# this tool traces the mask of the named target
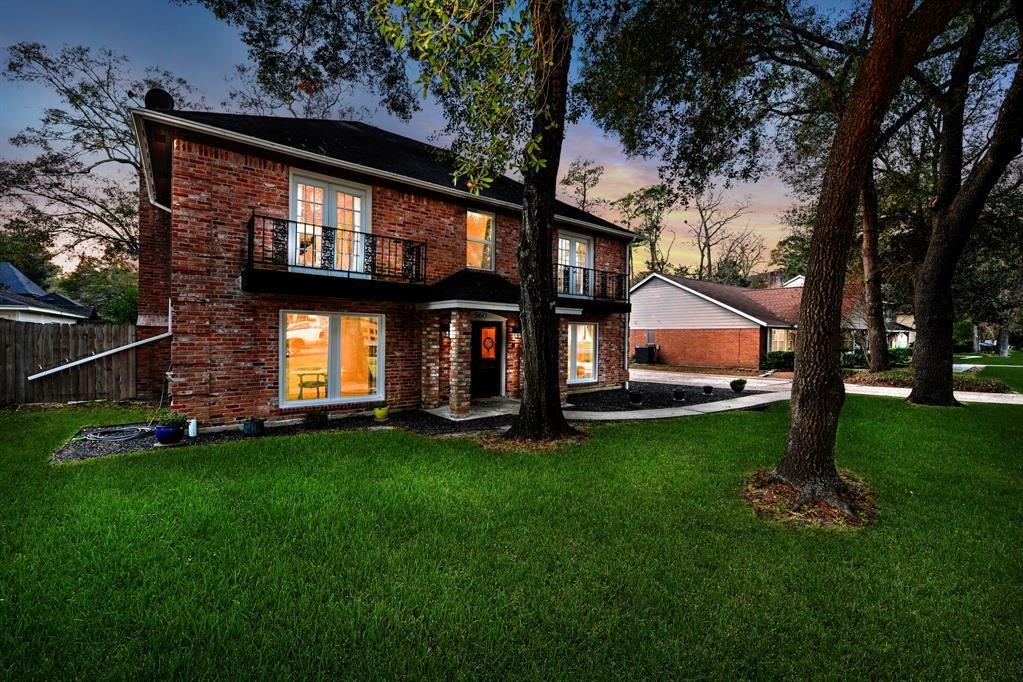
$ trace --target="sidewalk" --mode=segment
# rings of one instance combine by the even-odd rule
[[[737,377],[732,376],[653,370],[630,370],[630,379],[634,381],[692,385],[709,385],[717,387],[727,387],[730,381]],[[1023,394],[1004,394],[956,391],[954,396],[961,402],[1023,405]],[[853,394],[905,398],[909,396],[910,389],[902,388],[866,386],[846,383],[845,387],[847,394]],[[746,377],[747,389],[790,393],[792,380],[755,377]]]

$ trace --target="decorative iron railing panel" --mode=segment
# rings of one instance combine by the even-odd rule
[[[299,269],[306,272],[320,271],[339,276],[391,280],[418,283],[426,281],[426,244],[420,241],[311,224],[253,214],[248,225],[248,264],[250,268],[269,269]]]
[[[600,300],[628,302],[628,276],[624,273],[614,272],[583,267],[558,264],[555,268],[557,294],[563,296],[575,296]]]

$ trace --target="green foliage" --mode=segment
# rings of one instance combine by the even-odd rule
[[[631,245],[635,249],[647,251],[644,265],[646,272],[666,273],[670,271],[670,251],[675,242],[675,234],[672,232],[672,242],[664,249],[661,245],[664,228],[664,215],[675,207],[676,201],[670,191],[663,185],[654,185],[638,189],[612,202],[611,206],[618,210],[624,219],[626,228],[632,230],[639,238]]]
[[[954,322],[953,329],[953,345],[964,350],[972,350],[973,332],[974,321],[969,317],[960,317]]]
[[[184,428],[187,423],[188,419],[187,415],[180,413],[171,411],[170,409],[165,407],[160,409],[155,416],[156,421],[159,426],[170,427],[180,427]]]
[[[490,0],[470,0],[458,3],[444,3],[433,0],[376,0],[372,8],[373,16],[384,38],[398,50],[407,52],[420,66],[416,81],[424,97],[431,93],[444,109],[454,162],[453,183],[463,179],[468,190],[475,192],[490,186],[495,178],[510,167],[524,175],[552,161],[539,155],[540,138],[533,128],[534,117],[544,112],[548,106],[534,80],[540,58],[526,5],[495,3]]]
[[[845,380],[850,383],[865,385],[906,388],[913,388],[913,373],[911,369],[902,368],[882,372],[872,373],[862,372],[849,375]],[[993,393],[1008,393],[1012,391],[1004,382],[996,378],[981,377],[969,372],[953,372],[953,390],[958,391]]]
[[[0,262],[9,261],[30,279],[44,289],[48,288],[51,281],[58,273],[60,269],[50,261],[53,245],[53,235],[46,229],[19,219],[9,221],[0,228]]]
[[[791,371],[794,367],[794,352],[790,351],[772,351],[767,353],[762,364],[762,369]]]
[[[74,270],[60,277],[56,282],[56,289],[62,293],[79,302],[96,308],[100,321],[117,324],[124,323],[134,323],[137,317],[138,297],[138,273],[131,265],[122,259],[101,259],[87,256],[82,258]]]
[[[842,353],[842,357],[841,366],[844,368],[854,368],[852,369],[865,368],[868,366],[867,359],[862,351],[857,350],[855,351],[847,351]]]
[[[568,188],[574,195],[577,207],[584,211],[590,211],[597,206],[603,204],[604,200],[596,199],[591,195],[592,189],[597,185],[604,172],[604,166],[596,164],[592,159],[578,158],[571,162],[567,171],[559,183],[563,187]]]
[[[900,365],[909,365],[912,361],[912,349],[908,348],[888,348],[888,355],[889,359],[893,364]]]
[[[367,678],[466,678],[494,670],[510,678],[663,677],[762,678],[769,658],[771,677],[872,678],[1018,678],[1022,667],[1015,627],[1021,529],[1018,496],[1023,425],[1017,405],[974,405],[954,410],[907,405],[902,401],[850,395],[839,426],[837,463],[862,475],[877,494],[882,516],[872,528],[854,534],[779,527],[758,519],[737,492],[750,471],[772,465],[785,440],[789,412],[784,402],[760,411],[737,411],[653,422],[595,426],[589,439],[543,456],[483,452],[471,438],[423,438],[397,430],[312,433],[176,448],[53,467],[46,459],[82,426],[144,421],[144,411],[95,406],[55,411],[0,411],[0,522],[1,646],[9,678],[169,678],[186,671],[195,677]]]

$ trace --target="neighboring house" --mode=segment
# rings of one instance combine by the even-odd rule
[[[804,286],[805,280],[805,276],[801,275],[797,275],[786,281],[782,285],[783,288],[800,288]]]
[[[764,289],[752,289],[693,279],[652,274],[631,289],[632,312],[630,320],[630,348],[633,352],[636,346],[651,344],[658,345],[658,357],[661,362],[672,365],[727,368],[758,368],[769,351],[794,351],[803,288],[786,285]],[[842,324],[850,343],[856,343],[849,332],[857,332],[865,338],[866,327],[861,310],[862,290],[858,284],[852,283],[846,286],[842,306]],[[889,341],[906,329],[891,323]]]
[[[50,323],[75,324],[81,321],[86,321],[94,318],[94,310],[56,292],[46,292],[11,263],[3,260],[0,264],[0,318],[35,323]]]
[[[449,407],[453,416],[469,415],[473,398],[520,395],[519,275],[516,260],[521,214],[521,184],[502,176],[477,196],[454,184],[442,150],[362,123],[147,109],[132,110],[145,168],[140,217],[139,339],[170,331],[171,339],[137,349],[139,393],[159,392],[166,372],[173,408],[210,425],[232,424],[248,417],[282,418],[313,409],[362,410],[383,399],[393,407]],[[629,230],[558,201],[554,249],[561,336],[561,392],[621,385],[627,378]]]

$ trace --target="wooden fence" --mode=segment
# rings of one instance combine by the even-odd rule
[[[130,349],[79,365],[33,381],[28,381],[26,376],[135,341],[135,325],[67,324],[40,324],[0,319],[0,405],[106,399],[117,400],[135,398],[135,349]]]

